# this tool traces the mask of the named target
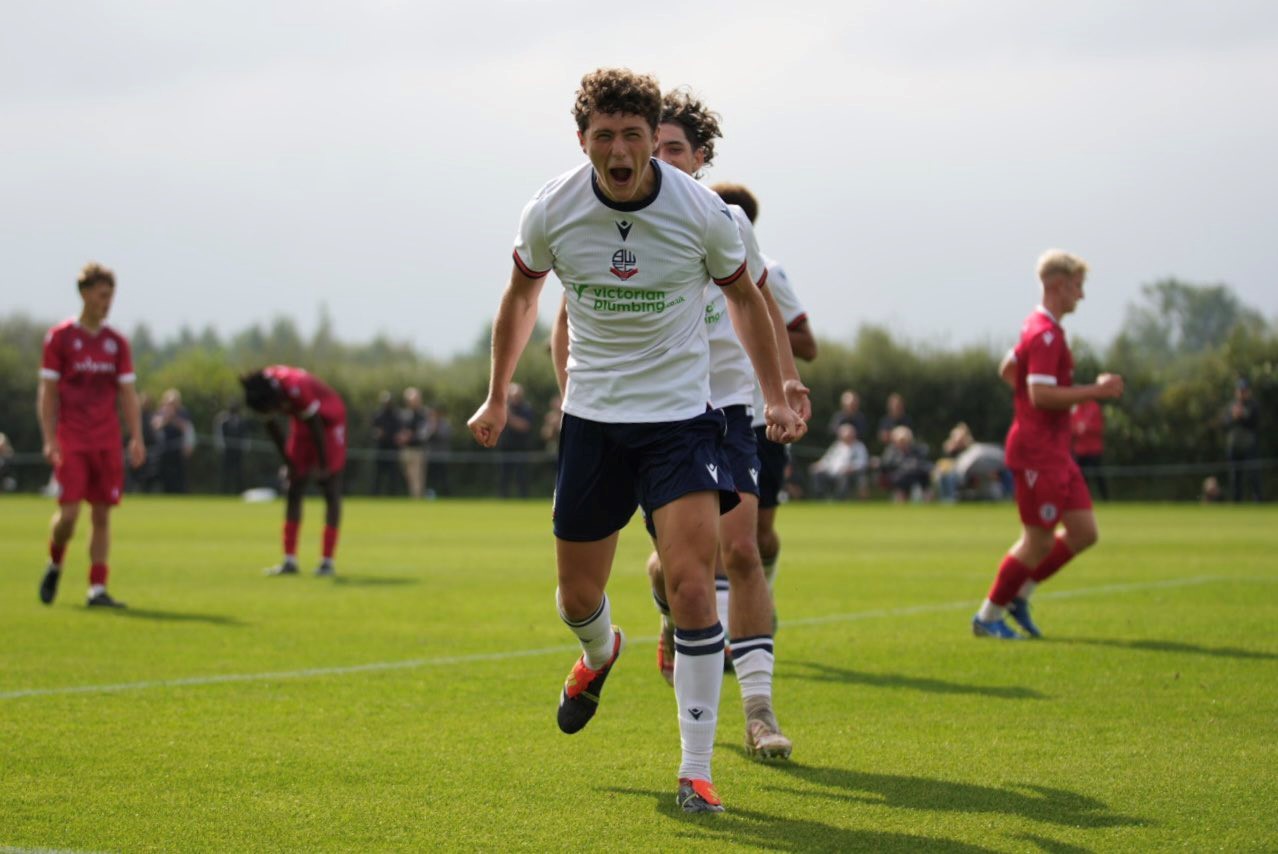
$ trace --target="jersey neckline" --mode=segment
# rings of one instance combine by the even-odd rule
[[[591,187],[597,199],[608,208],[622,212],[632,212],[640,210],[650,205],[656,200],[661,189],[662,181],[662,175],[658,159],[650,158],[650,167],[653,171],[655,176],[653,189],[647,197],[639,200],[627,202],[619,202],[609,199],[599,187],[596,173],[592,165],[590,172],[590,179]]]

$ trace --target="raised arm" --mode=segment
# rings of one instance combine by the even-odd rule
[[[1116,374],[1103,373],[1097,377],[1097,381],[1093,384],[1077,386],[1061,386],[1031,382],[1028,387],[1028,394],[1031,402],[1035,407],[1052,410],[1066,410],[1075,404],[1090,400],[1101,400],[1118,398],[1123,393],[1124,385],[1122,377]]]
[[[530,338],[536,323],[539,293],[546,277],[529,278],[516,264],[512,270],[510,282],[503,293],[493,327],[491,372],[487,398],[467,423],[476,441],[484,447],[493,447],[505,426],[507,418],[506,395],[518,361]]]

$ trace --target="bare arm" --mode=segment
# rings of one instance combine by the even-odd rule
[[[120,385],[118,398],[129,435],[129,439],[127,451],[130,465],[134,468],[140,468],[146,459],[146,451],[143,439],[141,413],[139,397],[134,383],[128,382]]]
[[[803,319],[797,325],[787,330],[790,346],[795,357],[809,362],[815,360],[818,350],[814,334],[807,319]]]
[[[1094,384],[1079,386],[1057,386],[1041,384],[1031,384],[1028,388],[1029,399],[1035,407],[1052,410],[1066,410],[1075,404],[1083,401],[1113,399],[1121,396],[1124,386],[1121,376],[1114,374],[1101,374]]]
[[[568,330],[567,297],[565,293],[561,299],[560,305],[555,322],[551,329],[550,341],[552,361],[554,368],[561,398],[566,396],[568,379],[567,370],[567,362],[569,353]]]
[[[55,467],[61,464],[61,449],[56,437],[56,427],[58,416],[58,403],[57,380],[41,377],[37,391],[37,412],[43,439],[43,453],[46,460]]]
[[[287,461],[287,456],[285,452],[285,441],[283,433],[277,420],[273,417],[268,417],[265,424],[266,431],[282,457]]]
[[[1009,350],[1000,363],[998,371],[1001,380],[1010,387],[1014,389],[1016,384],[1016,365],[1017,361],[1014,352]]]
[[[536,322],[539,293],[546,277],[530,278],[514,265],[509,283],[503,294],[494,323],[492,338],[492,361],[487,399],[467,423],[477,442],[485,447],[493,447],[505,426],[507,418],[506,395],[519,359],[530,338]]]
[[[787,403],[805,421],[811,417],[811,404],[808,396],[809,391],[800,379],[789,337],[781,311],[771,291],[766,285],[761,290],[769,316],[774,336]]]
[[[774,441],[787,443],[798,440],[806,431],[806,425],[796,412],[787,404],[777,349],[776,338],[766,303],[746,272],[724,288],[729,314],[737,334],[752,362],[764,396],[768,437]]]

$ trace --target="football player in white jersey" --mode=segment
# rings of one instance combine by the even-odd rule
[[[711,397],[714,405],[723,409],[728,423],[725,445],[741,504],[720,518],[720,578],[716,579],[718,609],[728,634],[731,660],[742,694],[746,722],[745,743],[748,753],[765,759],[789,757],[793,745],[781,731],[772,706],[773,646],[773,604],[757,545],[757,522],[760,492],[760,462],[751,420],[756,384],[750,361],[728,319],[723,294],[708,291],[705,317],[711,352]],[[713,162],[715,140],[721,137],[718,116],[685,89],[676,89],[664,95],[662,121],[658,132],[657,157],[696,178]],[[767,273],[747,213],[735,205],[731,208],[744,241],[761,270],[758,279],[772,316],[783,376],[789,384],[807,394],[801,385],[780,312],[766,284]],[[673,643],[661,556],[655,551],[648,560],[654,600],[662,614],[662,632],[657,665],[668,678]],[[806,399],[803,403],[805,415],[811,413]]]
[[[780,540],[775,528],[775,519],[789,461],[789,447],[771,441],[767,437],[760,409],[762,402],[756,387],[754,427],[761,465],[759,476],[758,547],[765,575],[771,588],[774,582],[780,551]],[[815,360],[817,353],[817,344],[809,323],[807,313],[781,265],[765,255],[768,288],[778,306],[787,331],[788,343],[796,359]],[[757,220],[759,207],[757,199],[749,189],[739,183],[715,183],[711,188],[725,201],[742,209],[752,224]]]
[[[682,751],[676,802],[687,812],[723,810],[711,781],[711,764],[722,674],[724,635],[715,610],[713,579],[718,513],[738,500],[720,448],[724,415],[710,406],[703,290],[708,277],[726,291],[733,316],[764,388],[769,435],[780,442],[801,438],[807,426],[786,400],[769,313],[746,269],[745,250],[730,212],[718,197],[682,173],[651,159],[662,105],[657,81],[624,69],[600,69],[583,77],[574,108],[580,145],[590,161],[546,184],[524,209],[514,250],[514,266],[494,322],[489,396],[467,424],[480,445],[493,447],[507,420],[506,390],[534,327],[541,286],[553,268],[568,296],[568,374],[554,504],[559,613],[584,648],[561,693],[557,723],[568,734],[582,729],[595,714],[602,686],[623,647],[623,635],[612,623],[606,589],[619,533],[639,505],[655,521],[668,583],[678,654],[674,677]]]

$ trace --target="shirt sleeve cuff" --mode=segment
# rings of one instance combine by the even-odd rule
[[[118,377],[118,383],[123,384],[133,384],[136,380],[136,373],[129,373],[123,374]]]
[[[1051,375],[1035,374],[1029,374],[1027,377],[1027,384],[1032,385],[1037,385],[1056,386],[1058,382],[1056,377]]]
[[[39,372],[39,376],[44,379],[52,380],[56,380],[60,379],[60,372],[46,368],[41,368]]]

